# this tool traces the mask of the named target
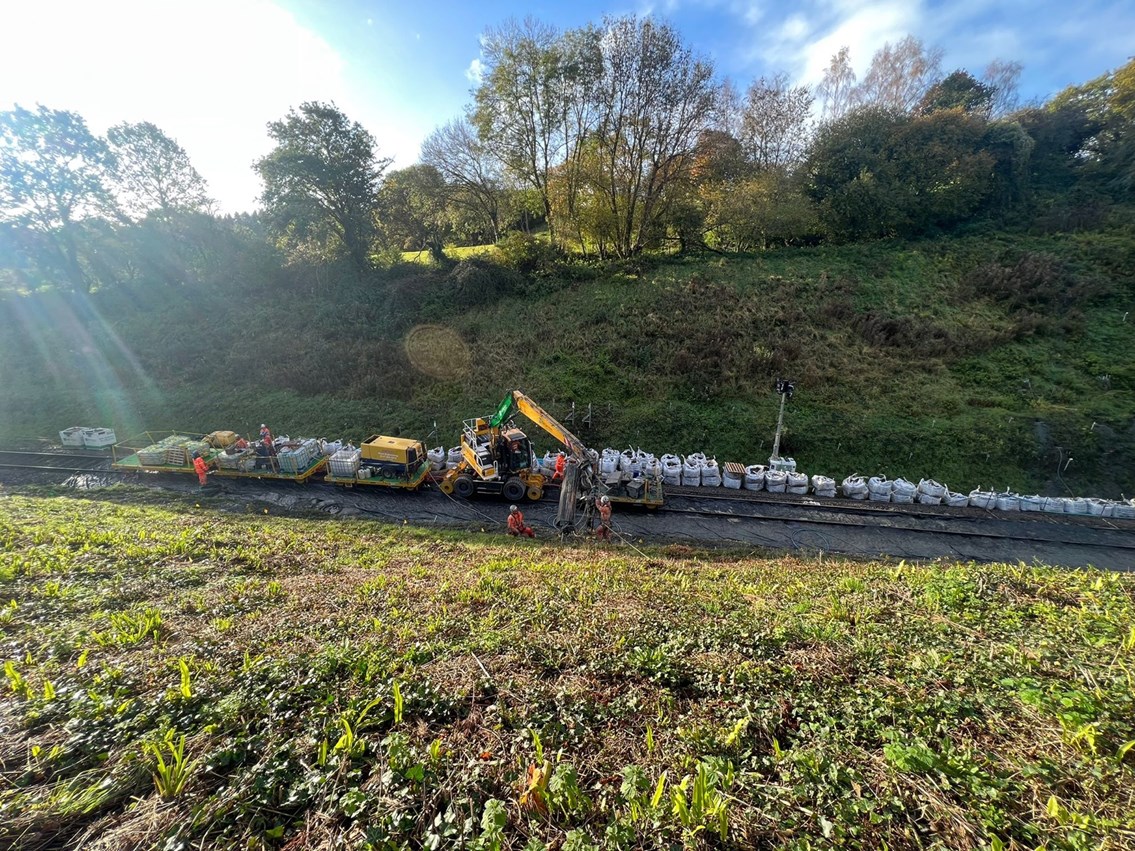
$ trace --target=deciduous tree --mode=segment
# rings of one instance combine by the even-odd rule
[[[850,49],[845,44],[834,54],[824,72],[823,78],[816,91],[823,104],[822,119],[829,122],[841,119],[855,104],[856,92],[856,75],[850,60]]]
[[[748,89],[743,108],[740,139],[752,161],[763,170],[777,169],[789,170],[801,161],[806,151],[811,131],[811,113],[813,97],[807,86],[790,86],[787,75],[782,73],[771,77],[763,77],[753,82]]]
[[[488,146],[478,138],[475,127],[467,120],[459,119],[450,122],[434,131],[423,143],[421,155],[422,163],[434,167],[444,178],[450,189],[450,202],[468,211],[494,243],[500,238],[501,209],[503,189],[500,162]]]
[[[667,190],[682,180],[690,164],[700,132],[707,126],[712,113],[715,92],[712,65],[694,56],[673,28],[650,19],[625,17],[605,19],[603,45],[602,109],[596,133],[602,193],[611,212],[615,230],[614,251],[622,257],[633,255],[659,236],[659,223],[664,214]]]
[[[859,104],[876,108],[910,112],[920,101],[930,87],[940,77],[941,48],[925,48],[921,40],[911,35],[907,35],[893,46],[888,42],[874,54],[869,68],[861,84],[856,91],[856,99]]]
[[[37,261],[63,274],[73,288],[80,291],[90,291],[95,279],[85,270],[81,254],[81,223],[84,218],[106,213],[114,205],[107,185],[107,174],[113,158],[105,142],[90,132],[83,117],[74,112],[55,110],[39,105],[34,111],[17,106],[11,111],[0,112],[0,218],[39,233]]]
[[[264,183],[261,200],[286,242],[314,241],[325,252],[334,252],[338,246],[344,249],[360,274],[370,267],[370,254],[376,233],[374,211],[379,179],[392,160],[376,157],[374,137],[359,124],[351,120],[333,104],[309,102],[289,111],[285,118],[268,124],[269,134],[276,143],[275,149],[254,164]]]
[[[120,208],[134,219],[139,220],[152,212],[167,218],[176,211],[189,212],[203,212],[210,204],[205,181],[192,165],[184,149],[155,125],[149,122],[119,124],[108,129],[107,138],[115,159],[112,174],[112,181]]]

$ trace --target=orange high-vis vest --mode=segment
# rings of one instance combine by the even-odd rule
[[[522,533],[525,528],[524,518],[522,513],[518,510],[518,512],[510,513],[508,517],[507,524],[510,531],[518,534]]]

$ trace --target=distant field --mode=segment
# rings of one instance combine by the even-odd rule
[[[119,487],[83,497],[47,489],[0,490],[0,621],[6,697],[0,704],[0,846],[27,849],[45,847],[615,849],[659,848],[1120,848],[1135,844],[1135,585],[1128,576],[1015,565],[864,563],[736,553],[509,541],[504,536],[415,530],[378,524],[220,512],[199,499]]]
[[[460,260],[475,257],[495,257],[498,253],[498,249],[494,244],[475,246],[452,246],[445,249],[446,256],[454,260]],[[421,251],[408,251],[402,252],[401,257],[404,262],[428,264],[430,260],[429,250]]]

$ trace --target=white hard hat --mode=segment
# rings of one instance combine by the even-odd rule
[[[266,428],[266,424],[262,423],[261,426],[261,428]]]
[[[601,503],[605,505],[609,503],[609,497],[605,495],[601,497]]]
[[[514,512],[518,510],[517,506],[515,505],[510,505],[510,512]]]

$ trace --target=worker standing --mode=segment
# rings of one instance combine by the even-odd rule
[[[273,444],[273,438],[270,430],[263,422],[260,428],[260,439],[266,446],[271,447]]]
[[[600,524],[595,533],[599,539],[605,541],[610,541],[612,510],[609,497],[605,495],[598,498],[597,502]]]
[[[534,531],[525,524],[524,517],[516,505],[511,505],[507,523],[507,531],[510,536],[516,536],[525,535],[534,539]]]
[[[561,451],[557,455],[553,477],[553,481],[563,481],[566,462],[565,454]]]
[[[207,483],[207,472],[208,468],[206,463],[199,453],[195,453],[193,463],[194,468],[198,476],[200,487],[205,487]]]

